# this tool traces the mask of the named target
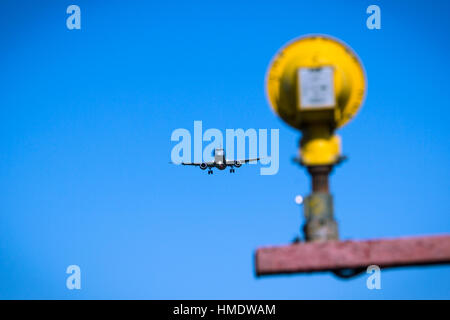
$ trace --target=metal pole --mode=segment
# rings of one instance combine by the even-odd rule
[[[334,218],[333,205],[333,201],[332,196],[329,192],[329,176],[333,167],[332,165],[319,165],[317,166],[308,166],[307,169],[311,177],[311,185],[312,193],[305,198],[304,207],[304,213],[306,221],[303,227],[304,236],[306,241],[318,241],[339,240],[337,223]]]

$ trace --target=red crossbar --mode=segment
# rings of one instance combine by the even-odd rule
[[[440,235],[438,236],[429,236],[358,241],[337,241],[298,243],[284,246],[260,248],[256,251],[255,260],[256,274],[261,275],[295,273],[323,271],[333,271],[343,269],[357,269],[366,268],[370,265],[376,265],[382,268],[393,267],[450,263],[450,235]]]

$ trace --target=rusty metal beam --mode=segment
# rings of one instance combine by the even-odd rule
[[[326,271],[335,271],[345,269],[357,269],[366,268],[370,265],[377,265],[381,268],[437,264],[450,264],[450,235],[440,235],[436,236],[429,236],[359,241],[334,241],[297,243],[285,246],[258,248],[254,257],[257,276],[265,275]]]

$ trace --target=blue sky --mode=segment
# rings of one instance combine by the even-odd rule
[[[448,94],[450,5],[448,1],[137,1],[1,1],[0,10],[0,299],[91,299],[95,298],[194,299],[339,299],[450,298],[450,270],[448,266],[422,267],[382,271],[382,290],[367,290],[365,275],[345,282],[328,273],[255,278],[253,271],[253,254],[256,247],[288,243],[298,234],[303,220],[293,197],[308,194],[310,185],[304,170],[291,162],[300,134],[286,125],[271,112],[264,93],[264,74],[273,55],[285,42],[308,33],[325,33],[345,41],[357,52],[367,72],[368,88],[365,104],[356,118],[340,131],[348,161],[336,169],[330,181],[342,240],[448,233],[450,229],[449,213],[450,99]],[[204,128],[280,129],[280,171],[274,176],[260,176],[258,166],[241,167],[234,175],[220,171],[211,176],[197,169],[170,165],[171,132],[179,127],[193,130],[193,120],[202,120]],[[372,3],[381,6],[382,30],[366,29],[366,7]],[[66,267],[72,264],[81,266],[82,290],[66,289]],[[81,30],[66,29],[66,7],[73,3],[81,7]]]

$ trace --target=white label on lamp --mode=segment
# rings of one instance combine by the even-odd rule
[[[310,109],[328,107],[334,107],[335,103],[333,72],[333,67],[322,67],[320,68],[302,68],[298,69],[298,78],[300,97],[300,109]]]

